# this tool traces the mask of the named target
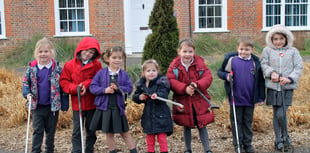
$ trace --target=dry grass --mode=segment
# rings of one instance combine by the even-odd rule
[[[21,94],[21,80],[20,76],[15,75],[14,71],[9,71],[5,69],[0,69],[0,98],[1,102],[0,109],[0,127],[10,127],[19,125],[24,122],[27,118],[27,111],[25,107],[25,100]],[[288,114],[289,120],[289,125],[292,127],[297,127],[301,125],[306,125],[302,127],[309,127],[310,113],[310,105],[309,101],[310,97],[309,92],[310,94],[310,79],[310,63],[304,63],[304,71],[302,76],[299,82],[299,88],[294,92],[293,106],[289,108]],[[255,131],[262,132],[266,131],[267,129],[271,127],[272,111],[271,107],[265,106],[257,106],[255,110],[253,128]],[[223,102],[225,103],[219,104],[221,109],[215,110],[216,118],[216,125],[226,128],[230,128],[229,113],[229,107],[228,102]],[[136,104],[129,99],[127,102],[127,116],[129,123],[133,123],[141,118],[142,111],[144,106]],[[58,127],[63,128],[69,127],[72,121],[72,110],[70,109],[66,114],[60,113]]]

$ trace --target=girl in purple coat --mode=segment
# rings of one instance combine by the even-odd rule
[[[132,83],[130,78],[127,72],[119,68],[120,67],[126,55],[124,51],[121,47],[117,46],[113,47],[102,54],[102,60],[109,66],[100,70],[94,77],[90,86],[90,92],[97,96],[94,103],[96,106],[96,110],[90,126],[90,130],[102,130],[103,133],[106,133],[108,146],[111,153],[116,153],[117,151],[115,146],[114,133],[120,133],[126,144],[131,153],[136,153],[137,151],[134,143],[130,133],[127,119],[125,115],[125,93],[132,93]]]

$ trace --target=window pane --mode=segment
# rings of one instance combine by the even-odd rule
[[[204,16],[206,16],[206,7],[202,6],[200,6],[199,9],[199,17]]]
[[[292,3],[292,0],[286,0],[286,3]]]
[[[300,8],[301,6],[300,11],[301,9],[300,14],[305,14],[306,16],[307,12],[307,5],[301,5]]]
[[[266,3],[273,3],[273,0],[267,0]]]
[[[275,3],[281,3],[281,0],[275,0]]]
[[[274,15],[280,15],[281,13],[281,6],[279,5],[274,5]]]
[[[307,17],[305,16],[301,16],[301,26],[307,26]]]
[[[215,0],[215,4],[222,4],[221,0]]]
[[[84,32],[85,30],[85,25],[84,21],[78,21],[78,32]]]
[[[76,0],[77,4],[77,7],[84,7],[84,0]]]
[[[84,10],[82,9],[78,9],[77,12],[77,18],[80,19],[85,19],[84,14]]]
[[[63,32],[68,32],[67,23],[68,22],[60,22],[60,31]]]
[[[214,16],[214,7],[207,7],[207,16]]]
[[[292,22],[293,24],[292,20],[292,16],[286,16],[285,19],[285,25],[288,26],[292,26]]]
[[[269,27],[271,27],[273,25],[272,22],[272,17],[271,16],[267,16],[266,22],[266,26]]]
[[[199,4],[206,4],[206,0],[199,0]]]
[[[69,16],[69,20],[76,19],[76,14],[75,10],[69,10],[68,14]]]
[[[214,4],[214,0],[207,0],[207,4]]]
[[[214,19],[212,18],[207,18],[207,28],[214,28]]]
[[[59,0],[59,8],[66,8],[66,0]]]
[[[199,18],[199,28],[206,28],[206,18]]]
[[[285,14],[288,15],[292,14],[292,6],[290,5],[286,5],[285,10]]]
[[[295,3],[299,3],[301,1],[299,0],[294,0]]]
[[[68,0],[68,7],[76,7],[75,2],[75,0]]]
[[[266,8],[266,15],[272,15],[273,13],[273,6],[271,5],[267,5]]]
[[[76,21],[72,21],[70,22],[69,23],[69,32],[76,32],[77,31],[76,26]]]
[[[299,14],[299,5],[293,5],[293,14]]]
[[[274,24],[280,24],[281,23],[280,20],[281,19],[280,16],[275,16],[274,19]]]
[[[215,18],[215,27],[218,28],[222,27],[221,18]]]
[[[295,26],[299,26],[299,16],[294,16],[293,19],[293,25]]]
[[[216,6],[215,9],[215,16],[221,16],[221,6]]]
[[[68,19],[67,16],[67,11],[65,10],[60,10],[60,20],[67,20]]]

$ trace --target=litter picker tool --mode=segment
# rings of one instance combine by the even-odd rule
[[[27,153],[28,149],[28,143],[29,135],[30,121],[31,106],[32,100],[32,96],[30,96],[30,100],[28,102],[28,112],[27,125],[26,138],[25,149],[25,153]]]
[[[181,104],[168,99],[162,98],[163,97],[156,96],[155,99],[157,99],[163,101],[167,103],[170,103],[177,106],[181,107],[182,109],[185,107]]]
[[[83,127],[82,114],[81,103],[81,99],[80,86],[77,86],[78,103],[79,107],[79,114],[80,128],[81,141],[82,149],[82,153],[85,153],[84,145],[83,132]]]
[[[287,141],[289,141],[288,138],[288,134],[289,133],[285,132],[285,136],[282,132],[283,136],[284,146],[283,145],[282,152],[288,152],[289,150],[290,149],[293,153],[294,151],[293,145],[292,145]],[[282,74],[279,74],[279,83],[281,92],[281,96],[283,112],[284,121],[287,122],[287,120],[285,112],[285,107],[284,109],[285,105],[284,101],[285,99],[285,95],[283,94],[285,94],[283,86],[285,85],[281,85],[280,81],[280,77],[282,77]],[[287,128],[286,124],[284,127],[285,128]],[[285,131],[287,131],[287,129],[282,130]]]
[[[238,153],[240,153],[240,149],[239,140],[238,131],[237,120],[236,116],[235,103],[234,99],[233,86],[233,80],[232,75],[233,77],[233,72],[231,71],[229,75],[229,79],[231,91],[231,96],[233,108],[233,112],[235,125],[235,130],[237,145],[238,148],[237,149]]]
[[[190,84],[195,90],[196,91],[210,104],[211,109],[209,107],[209,111],[211,111],[212,108],[213,109],[219,109],[219,106],[217,106],[213,105],[209,99],[193,84]]]

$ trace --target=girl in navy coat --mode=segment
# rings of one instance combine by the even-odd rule
[[[150,153],[155,152],[155,136],[157,136],[157,140],[159,144],[161,153],[168,153],[168,148],[166,136],[172,135],[173,129],[172,119],[170,114],[170,110],[166,103],[158,100],[156,100],[156,95],[163,98],[167,98],[170,90],[170,85],[166,76],[158,75],[159,71],[158,65],[156,61],[152,59],[149,60],[146,60],[142,66],[142,78],[136,82],[136,90],[132,100],[139,104],[144,103],[145,105],[141,121],[144,133],[146,133],[147,151]]]
[[[131,93],[132,89],[132,83],[128,73],[120,68],[122,62],[125,57],[125,52],[121,47],[117,46],[109,49],[104,53],[102,55],[102,60],[109,66],[100,70],[95,76],[90,86],[90,92],[96,95],[95,102],[96,110],[90,126],[90,129],[94,131],[96,130],[100,130],[107,135],[107,141],[110,153],[116,153],[117,151],[115,146],[115,142],[114,137],[115,133],[120,133],[126,144],[131,153],[136,153],[137,151],[133,140],[130,134],[129,129],[128,122],[125,113],[125,93]]]

